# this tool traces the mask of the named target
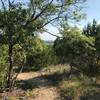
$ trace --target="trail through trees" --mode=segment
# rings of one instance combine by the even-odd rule
[[[41,76],[41,73],[37,72],[34,72],[30,73],[23,73],[18,76],[18,80],[28,80],[26,81],[31,80],[32,83],[30,83],[34,85],[33,86],[32,92],[35,98],[33,99],[36,100],[60,100],[60,95],[57,88],[53,86],[52,86],[51,82],[50,82]]]

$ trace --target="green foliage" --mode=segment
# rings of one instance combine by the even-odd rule
[[[9,49],[7,49],[6,45],[0,45],[0,86],[3,86],[4,84],[5,79],[6,75],[7,67],[8,66],[7,63],[7,50]]]
[[[98,27],[96,20],[94,19],[91,25],[91,23],[86,24],[88,25],[84,27],[83,30],[83,34],[85,34],[87,36],[91,36],[95,37],[96,36],[98,31],[97,27]]]
[[[53,46],[50,46],[48,45],[47,55],[48,65],[57,65],[58,63],[58,59],[54,51],[54,50]]]
[[[95,46],[96,45],[97,52],[100,56],[100,23],[97,27],[97,31],[96,40],[95,42],[96,42]]]
[[[2,0],[0,3],[1,7],[0,8],[0,34],[0,43],[3,44],[7,44],[8,46],[8,54],[9,60],[8,58],[9,64],[7,82],[7,87],[11,87],[11,80],[13,76],[12,73],[13,67],[13,63],[14,65],[13,59],[16,60],[15,63],[19,62],[19,60],[24,58],[20,56],[25,54],[21,52],[16,53],[18,54],[12,54],[15,52],[19,51],[20,48],[15,46],[18,45],[22,46],[21,45],[23,41],[24,43],[24,40],[27,40],[28,36],[34,36],[39,32],[43,32],[46,30],[44,26],[45,26],[50,23],[58,23],[67,18],[70,19],[69,15],[70,17],[71,15],[71,19],[78,20],[76,19],[81,19],[81,18],[83,14],[80,14],[81,10],[80,9],[83,4],[86,0],[67,0],[69,1],[63,0],[59,1],[53,0],[30,0],[28,3],[26,0],[25,4],[27,5],[24,5],[20,2],[16,2],[12,0]],[[35,44],[31,44],[35,46],[35,50],[34,48],[32,48],[28,51],[30,57],[28,58],[28,56],[27,55],[28,60],[30,58],[34,61],[31,62],[39,63],[38,64],[37,66],[41,66],[39,64],[42,63],[44,59],[43,58],[45,54],[46,47],[42,45],[40,45],[42,41],[34,40],[35,42]],[[34,56],[35,58],[34,60],[32,57]],[[78,6],[73,6],[76,4]],[[41,58],[41,60],[39,59],[38,61],[38,58]],[[17,59],[18,56],[20,59]],[[15,57],[13,56],[16,55]],[[13,51],[14,49],[15,51]],[[32,52],[32,56],[31,54]],[[22,62],[21,60],[20,62]],[[16,47],[16,50],[15,49]]]
[[[26,59],[26,55],[25,51],[22,47],[21,45],[17,44],[15,46],[14,44],[13,51],[13,66],[15,67],[19,67],[23,66],[24,62],[25,64]]]
[[[26,67],[24,68],[29,69],[27,68],[31,69],[33,68],[34,69],[41,69],[39,68],[47,66],[48,59],[47,58],[48,47],[46,45],[40,38],[36,36],[34,37],[29,36],[28,38],[27,36],[27,40],[26,38],[24,45],[23,43],[23,47],[26,53],[26,66],[25,64]]]
[[[100,60],[100,24],[97,24],[96,20],[94,19],[92,23],[93,24],[88,24],[86,28],[83,29],[83,34],[85,34],[87,36],[93,37],[95,40],[94,44],[95,44],[96,53],[95,57],[96,61],[96,63],[100,70],[100,62],[99,64]]]
[[[79,30],[75,28],[71,28],[70,30],[64,30],[63,32],[64,34],[62,38],[61,39],[57,39],[54,44],[54,48],[57,55],[60,59],[60,62],[63,63],[69,63],[73,66],[78,68],[78,70],[86,74],[90,75],[96,73],[97,73],[98,69],[97,65],[96,67],[95,50],[96,52],[94,41],[95,43],[95,39],[91,37],[87,37],[87,36],[81,34]]]

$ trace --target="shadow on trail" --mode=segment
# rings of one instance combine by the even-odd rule
[[[26,80],[23,80],[17,81],[17,87],[21,89],[26,91],[27,90],[31,90],[37,88],[47,87],[48,88],[53,86],[58,88],[57,85],[58,87],[59,82],[65,78],[67,79],[69,76],[68,75],[70,74],[66,73],[53,73],[55,74],[50,74],[40,75],[36,77],[30,78]],[[79,100],[99,100],[100,98],[100,84],[94,84],[95,89],[91,88],[90,90],[85,93],[82,94],[79,98]],[[61,91],[59,91],[61,99],[59,100],[73,100],[68,96],[62,95],[67,93],[64,93],[64,91],[62,91],[59,89]]]
[[[52,86],[52,84],[47,83],[49,84],[45,83],[44,84],[45,80],[44,81],[43,76],[38,76],[40,77],[31,78],[27,80],[23,80],[17,81],[17,87],[22,89],[23,90],[31,90],[35,88],[46,87]]]
[[[57,86],[59,82],[60,81],[65,77],[65,73],[60,73],[62,74],[56,73],[48,75],[43,75],[32,78],[30,78],[26,80],[19,80],[15,83],[17,83],[17,87],[22,89],[23,90],[31,90],[35,88],[46,87]]]

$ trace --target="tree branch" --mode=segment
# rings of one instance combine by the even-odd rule
[[[44,31],[51,35],[58,38],[62,38],[60,36],[53,34],[50,32],[46,30]]]
[[[2,6],[5,12],[6,9],[5,4],[3,0],[1,0]]]
[[[23,26],[26,27],[31,22],[37,20],[45,11],[51,3],[52,4],[53,0],[51,0],[51,2],[46,5],[46,7],[44,9],[42,9],[42,11],[34,17],[34,13],[32,15],[31,18],[26,21],[26,24]],[[34,17],[34,18],[33,18]]]
[[[43,27],[47,25],[53,21],[61,17],[58,16],[46,22],[42,27]]]
[[[33,13],[31,17],[32,18],[35,16],[36,10],[33,3],[33,0],[31,0],[32,7],[33,9]]]

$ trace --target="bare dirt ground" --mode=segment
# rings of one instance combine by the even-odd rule
[[[60,100],[60,97],[57,87],[52,86],[50,82],[44,78],[40,76],[44,73],[36,72],[31,72],[29,73],[23,73],[19,74],[18,79],[19,80],[24,80],[22,81],[26,80],[30,80],[31,78],[31,85],[32,83],[34,88],[32,90],[33,96],[34,94],[34,99],[32,100]]]

